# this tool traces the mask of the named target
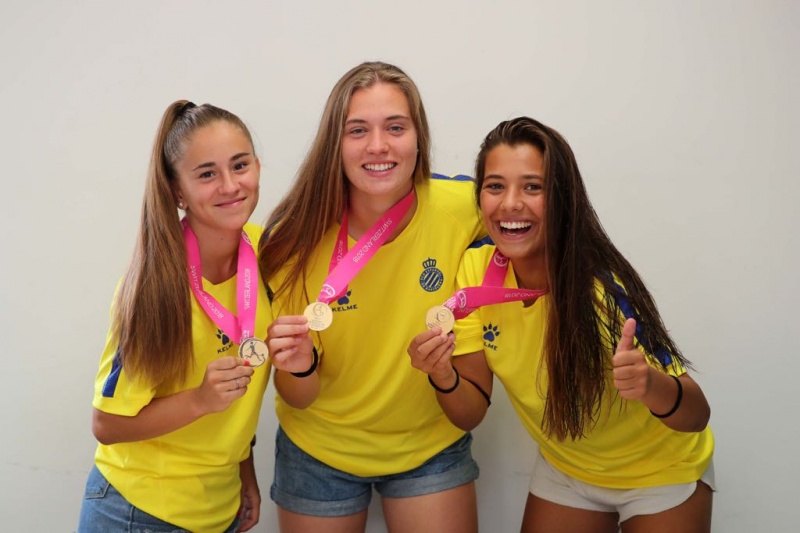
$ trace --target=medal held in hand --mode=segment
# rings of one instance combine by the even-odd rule
[[[249,362],[250,366],[255,367],[263,365],[268,360],[268,348],[266,344],[263,340],[254,337],[250,337],[242,341],[239,347],[239,357]]]
[[[333,316],[333,312],[327,303],[318,301],[310,304],[305,308],[303,315],[307,318],[309,329],[316,331],[321,331],[327,329],[332,324]]]
[[[429,309],[426,315],[426,324],[429,330],[435,327],[441,328],[442,332],[447,333],[451,332],[454,326],[455,321],[455,317],[451,309],[443,305],[438,305]]]

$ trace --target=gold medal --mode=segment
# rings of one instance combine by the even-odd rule
[[[315,302],[308,305],[302,314],[307,318],[309,327],[311,330],[320,331],[327,329],[332,323],[333,317],[333,313],[331,309],[327,304],[320,302]]]
[[[455,318],[451,309],[443,305],[438,305],[429,309],[426,315],[426,324],[429,330],[439,326],[444,333],[448,333],[452,331],[455,323]]]
[[[263,340],[253,337],[243,340],[239,347],[239,356],[244,360],[249,362],[251,367],[257,367],[262,365],[268,360],[268,348],[266,344]]]

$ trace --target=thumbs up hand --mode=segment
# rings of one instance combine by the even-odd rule
[[[631,318],[626,321],[623,327],[621,338],[612,360],[614,384],[622,398],[629,400],[641,400],[650,390],[652,382],[652,368],[647,363],[644,353],[634,346],[634,336],[636,328],[636,321]]]

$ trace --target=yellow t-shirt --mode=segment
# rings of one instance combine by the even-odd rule
[[[349,285],[346,294],[332,303],[333,323],[314,340],[322,357],[319,369],[321,391],[314,404],[303,410],[291,408],[277,394],[276,409],[282,428],[295,444],[317,459],[337,469],[363,477],[400,473],[417,467],[461,437],[465,433],[451,424],[440,408],[424,373],[412,367],[406,349],[411,339],[425,328],[425,314],[430,307],[443,303],[453,292],[457,267],[465,250],[471,242],[484,233],[473,201],[474,183],[470,178],[435,176],[416,187],[417,207],[410,224],[391,242],[383,246]],[[310,299],[315,300],[326,277],[335,241],[340,228],[338,223],[327,232],[311,259],[305,285]],[[274,316],[302,313],[305,303],[288,309],[288,299],[282,295],[274,301]],[[285,274],[281,272],[269,284],[274,290]],[[349,238],[349,248],[354,247],[355,241]]]
[[[557,469],[583,482],[602,487],[621,489],[694,482],[700,478],[711,460],[714,444],[713,435],[709,427],[698,433],[676,432],[651,415],[642,402],[622,400],[618,395],[609,374],[597,423],[583,439],[559,441],[547,438],[541,429],[547,388],[547,374],[543,364],[543,353],[548,297],[543,296],[527,309],[520,301],[483,307],[456,323],[456,356],[483,350],[492,371],[502,382],[513,406],[526,429],[539,444],[541,453]],[[487,245],[467,251],[458,275],[458,287],[476,286],[481,284],[495,246]],[[509,265],[504,286],[517,288],[513,267]],[[670,365],[670,373],[683,374],[686,370]],[[606,342],[609,359],[616,349]],[[598,295],[602,297],[602,287],[597,283]],[[647,354],[651,363],[657,365],[652,355]]]
[[[239,463],[249,457],[251,440],[255,434],[263,396],[268,380],[270,369],[269,362],[256,369],[245,395],[222,412],[207,415],[180,429],[159,437],[141,441],[108,445],[99,444],[94,457],[97,467],[110,483],[133,505],[162,520],[191,531],[216,532],[225,530],[234,519],[240,503]],[[95,383],[94,407],[108,413],[133,417],[153,399],[197,387],[201,384],[208,364],[219,357],[238,354],[238,345],[217,327],[192,296],[192,331],[195,363],[184,385],[171,389],[155,389],[130,380],[116,357],[118,342],[110,330]],[[236,276],[215,286],[204,279],[203,289],[226,308],[236,312]],[[259,279],[254,335],[263,339],[272,316],[264,285]],[[261,227],[249,224],[244,227],[252,243],[258,243],[261,232]]]

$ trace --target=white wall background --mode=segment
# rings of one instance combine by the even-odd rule
[[[252,128],[262,159],[262,202],[253,220],[261,222],[288,186],[316,128],[325,98],[340,74],[365,59],[382,59],[398,64],[418,82],[431,119],[437,171],[470,173],[480,139],[500,120],[527,113],[562,131],[575,149],[596,208],[610,235],[647,280],[676,339],[700,371],[696,376],[712,403],[719,491],[714,508],[714,532],[798,532],[800,511],[794,497],[798,466],[797,334],[800,260],[798,165],[800,7],[790,0],[677,2],[500,0],[455,2],[434,0],[313,2],[4,0],[0,6],[0,120],[2,337],[6,346],[0,376],[2,434],[0,438],[0,513],[5,531],[73,531],[95,444],[89,428],[93,380],[106,331],[109,300],[132,250],[150,147],[161,112],[175,98],[214,103],[240,114]],[[505,400],[498,398],[476,436],[474,452],[483,470],[478,485],[482,531],[517,532],[526,495],[532,445]],[[264,501],[259,531],[277,531],[274,505],[269,500],[275,422],[270,393],[262,416],[256,458]],[[369,532],[384,531],[379,505],[372,505]]]

